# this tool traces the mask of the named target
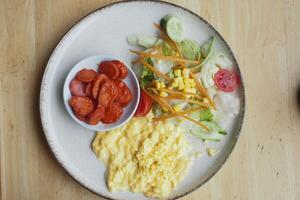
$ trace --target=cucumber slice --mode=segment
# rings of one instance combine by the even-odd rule
[[[168,35],[173,41],[177,42],[181,42],[184,38],[184,28],[181,21],[178,17],[169,14],[162,18],[160,22],[161,27],[166,31]]]

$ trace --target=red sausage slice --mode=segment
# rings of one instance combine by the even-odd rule
[[[85,122],[86,121],[85,117],[83,117],[79,115],[78,116],[75,112],[74,114],[76,117],[77,118],[82,121]]]
[[[131,92],[127,86],[123,81],[116,80],[115,83],[116,85],[119,89],[119,95],[117,99],[116,99],[121,105],[121,106],[125,107],[126,106],[131,102],[133,97]]]
[[[92,86],[93,86],[92,82],[90,82],[86,85],[85,90],[85,94],[88,96],[92,96]]]
[[[119,120],[123,113],[123,109],[119,103],[117,102],[113,102],[109,107],[105,109],[105,115],[103,119],[101,121],[105,124],[110,124],[115,122]]]
[[[98,96],[101,86],[106,79],[107,81],[108,77],[104,74],[99,74],[95,79],[93,82],[92,93],[93,98],[97,99],[98,97]]]
[[[99,73],[105,74],[111,79],[118,79],[119,75],[120,75],[120,71],[119,69],[113,62],[109,61],[104,61],[100,63],[99,68]]]
[[[85,84],[82,82],[76,79],[73,79],[70,83],[69,88],[72,95],[77,96],[82,96],[82,97],[86,96],[85,91]]]
[[[105,115],[105,108],[102,106],[98,106],[98,108],[93,111],[88,115],[87,119],[87,123],[91,125],[95,125],[99,123],[103,118]]]
[[[119,92],[117,87],[113,81],[108,79],[103,84],[99,93],[98,100],[99,104],[103,105],[106,108],[114,101],[116,100],[119,94]]]
[[[76,76],[77,79],[83,82],[89,82],[93,81],[96,76],[97,76],[97,72],[93,70],[85,69],[83,69],[79,71]]]
[[[77,115],[83,117],[87,116],[88,114],[94,110],[94,105],[91,99],[88,97],[72,96],[70,100],[69,99],[69,103],[73,110],[76,116]]]
[[[128,72],[127,68],[124,63],[121,62],[117,60],[111,61],[113,63],[119,68],[120,74],[118,78],[118,79],[122,79],[126,78],[127,74],[128,76]]]

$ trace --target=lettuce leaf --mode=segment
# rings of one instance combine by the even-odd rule
[[[145,48],[150,48],[157,45],[162,43],[164,41],[156,37],[143,35],[131,35],[127,37],[127,40],[129,44],[134,45],[141,46]]]
[[[203,128],[195,124],[193,124],[190,130],[190,133],[195,136],[203,140],[212,141],[220,141],[227,133],[224,129],[219,126],[216,122],[210,121],[203,121],[202,123],[208,127],[211,131],[212,132],[208,132]]]
[[[143,70],[141,71],[140,80],[140,84],[141,88],[145,88],[145,86],[151,83],[155,78],[153,72],[148,69],[149,68],[143,67]],[[151,58],[147,58],[145,61],[151,65],[153,65]]]
[[[181,51],[184,58],[186,59],[193,60],[197,60],[197,59],[201,53],[201,49],[199,45],[196,41],[190,39],[186,39],[179,43],[179,47]]]
[[[201,111],[191,113],[191,117],[194,119],[198,121],[212,121],[214,117],[214,115],[211,111],[210,109],[205,109],[207,110],[199,110]]]

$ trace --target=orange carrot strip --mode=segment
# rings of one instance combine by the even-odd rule
[[[199,64],[199,61],[192,60],[188,60],[172,56],[167,56],[155,54],[148,53],[140,51],[130,50],[131,52],[139,55],[145,57],[150,57],[159,59],[164,60],[168,60],[180,63],[182,62],[186,63],[195,64]]]
[[[193,72],[190,72],[190,75],[194,80],[196,84],[196,86],[200,93],[202,93],[208,100],[209,101],[211,106],[215,109],[216,109],[215,104],[204,87],[202,85],[195,75],[194,74]]]

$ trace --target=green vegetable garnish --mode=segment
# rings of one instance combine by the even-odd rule
[[[153,72],[148,69],[149,68],[143,67],[143,69],[140,76],[140,84],[141,88],[146,88],[144,87],[151,83],[154,78],[155,78]],[[144,60],[151,65],[153,65],[151,58],[147,58],[147,59]]]
[[[205,109],[207,110],[199,110],[201,111],[191,113],[191,117],[196,120],[201,121],[212,121],[214,116],[210,109]]]
[[[215,51],[215,39],[216,41],[215,37],[211,37],[209,40],[209,41],[206,42],[201,49],[201,52],[205,59],[202,61],[201,65],[205,64],[214,53]]]
[[[176,42],[181,42],[184,38],[184,28],[180,19],[176,16],[170,14],[163,17],[160,22],[161,27],[163,28],[171,39]]]
[[[162,54],[165,56],[170,56],[175,54],[175,52],[165,41],[162,45]]]
[[[203,121],[202,123],[208,127],[211,131],[209,134],[206,130],[199,126],[193,125],[192,129],[190,131],[191,134],[194,135],[199,138],[203,140],[212,141],[219,141],[227,134],[225,130],[222,128],[216,123],[212,121]]]
[[[181,51],[184,58],[190,60],[197,60],[199,56],[201,53],[201,49],[199,45],[196,41],[190,39],[186,39],[179,43],[179,47]]]

